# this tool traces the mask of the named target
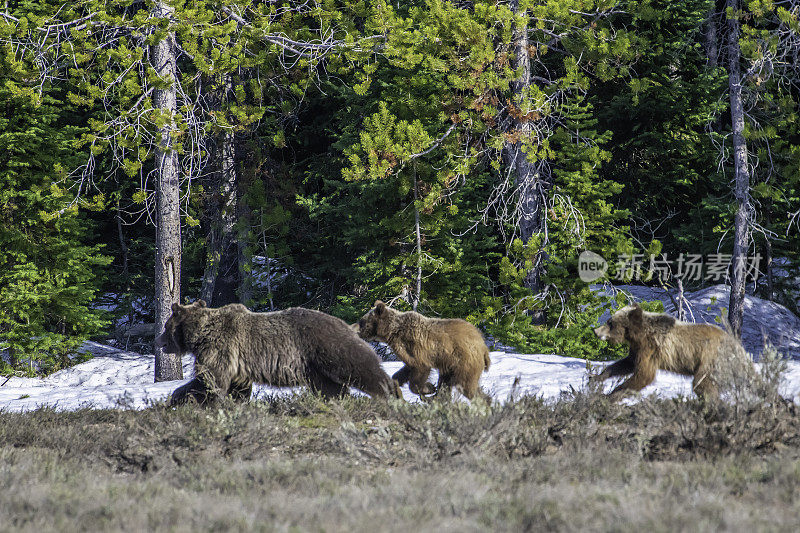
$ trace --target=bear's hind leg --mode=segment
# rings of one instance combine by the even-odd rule
[[[462,394],[470,400],[473,400],[476,396],[489,401],[489,396],[482,391],[479,386],[480,372],[479,372],[472,376],[466,377],[463,384],[461,384],[459,388]]]
[[[396,380],[388,377],[376,376],[368,382],[363,382],[356,387],[359,389],[368,394],[374,398],[390,398],[403,399],[401,387]]]
[[[402,399],[402,394],[397,381],[389,377],[383,369],[379,359],[369,345],[359,339],[345,340],[337,352],[315,363],[313,368],[314,372],[318,376],[335,384],[323,383],[328,395],[343,395],[349,393],[348,387],[353,387],[374,397],[381,398],[393,397]],[[405,373],[402,368],[399,372],[401,379],[409,379],[403,377]],[[341,394],[336,390],[335,385],[342,389]],[[323,390],[323,396],[327,393]]]
[[[719,395],[718,389],[708,369],[703,366],[701,366],[693,377],[693,390],[697,396],[707,400],[717,399]]]
[[[366,359],[364,364],[357,367],[357,371],[353,372],[353,386],[375,398],[393,398],[402,399],[401,383],[393,377],[389,377],[383,369],[377,360]],[[404,366],[395,375],[399,374],[404,383],[410,379],[411,372],[409,367]]]
[[[246,402],[251,399],[252,393],[252,383],[247,382],[243,383],[238,383],[232,382],[229,387],[227,392],[230,397],[235,401],[240,402]]]
[[[444,373],[440,371],[440,385],[446,387],[454,387],[462,394],[471,401],[477,397],[490,401],[491,398],[480,389],[479,383],[480,377],[484,369],[483,364],[482,366],[471,368],[464,368],[460,371],[455,373]]]
[[[321,374],[316,374],[311,376],[309,385],[312,391],[319,393],[322,397],[327,399],[334,398],[340,398],[349,395],[349,387],[342,383],[337,382]]]
[[[433,396],[438,400],[443,399],[449,400],[452,399],[452,391],[454,383],[454,374],[439,370],[439,375]],[[459,386],[457,390],[462,390]]]
[[[402,368],[392,375],[392,379],[396,380],[399,385],[401,386],[407,383],[411,378],[412,369],[408,365],[404,365]]]

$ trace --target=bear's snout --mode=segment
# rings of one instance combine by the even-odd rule
[[[605,342],[608,338],[608,330],[607,326],[604,325],[593,330],[596,336]]]

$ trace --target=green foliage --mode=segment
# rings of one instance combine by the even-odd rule
[[[613,359],[625,351],[599,342],[590,330],[614,302],[600,296],[578,277],[577,260],[583,250],[595,251],[613,264],[618,254],[723,252],[730,242],[733,211],[729,162],[722,160],[729,134],[725,62],[715,65],[706,47],[707,18],[715,3],[705,0],[530,0],[512,4],[493,1],[330,1],[278,4],[213,1],[171,2],[175,17],[154,17],[151,4],[86,0],[11,3],[0,29],[3,44],[0,134],[8,149],[0,155],[0,334],[17,367],[55,369],[80,340],[103,327],[99,315],[89,309],[98,285],[132,321],[146,321],[151,305],[154,240],[148,218],[154,208],[155,132],[171,120],[152,105],[151,90],[165,86],[149,63],[148,47],[174,30],[179,44],[179,111],[172,136],[182,162],[183,296],[195,299],[205,271],[212,207],[219,204],[220,145],[233,135],[237,178],[236,243],[251,305],[261,310],[298,305],[321,308],[352,321],[380,298],[434,316],[464,316],[499,341],[527,351]],[[754,168],[755,245],[787,260],[789,270],[800,264],[796,242],[800,205],[800,141],[797,68],[782,52],[797,44],[798,14],[781,2],[744,2],[741,41],[750,123],[746,133]],[[502,153],[517,144],[530,163],[544,168],[544,224],[525,244],[519,240],[516,184]],[[514,34],[527,26],[531,82],[518,92]],[[21,43],[41,41],[43,24],[73,22],[91,20],[48,35],[47,47],[24,48]],[[89,160],[94,173],[78,204],[73,170]],[[530,290],[529,274],[540,259],[545,265],[537,294]],[[776,282],[776,298],[796,308],[796,293]],[[115,259],[106,270],[100,248]],[[329,54],[322,35],[337,45]]]
[[[374,271],[361,278],[371,290],[353,302],[408,294],[415,266],[423,267],[422,308],[446,315],[449,308],[476,322],[507,314],[501,321],[508,327],[525,329],[526,313],[545,309],[552,318],[548,326],[563,328],[566,322],[554,318],[565,311],[574,316],[583,304],[577,296],[577,254],[591,245],[608,254],[631,246],[617,222],[626,214],[607,201],[622,189],[616,182],[597,179],[596,170],[609,156],[601,147],[609,136],[597,131],[591,105],[582,97],[589,80],[581,70],[587,66],[607,79],[617,75],[617,65],[631,57],[631,37],[619,29],[614,40],[607,29],[576,30],[589,3],[532,3],[530,16],[513,13],[507,6],[478,1],[470,11],[447,2],[428,1],[410,8],[406,20],[395,22],[406,31],[391,34],[387,51],[390,64],[375,71],[378,78],[395,80],[367,99],[379,98],[378,110],[365,118],[356,143],[346,150],[345,180],[367,180],[358,193],[359,201],[375,193],[383,202],[383,212],[389,215],[377,224],[394,233],[377,238],[406,244],[393,250],[371,249],[364,265],[381,264],[381,271]],[[532,163],[545,158],[553,169],[553,184],[548,193],[548,232],[532,239],[547,255],[547,280],[553,297],[535,298],[520,280],[509,282],[509,269],[516,268],[523,279],[533,262],[518,262],[519,252],[505,246],[500,234],[514,231],[507,220],[479,227],[489,254],[475,250],[478,267],[468,292],[463,282],[466,262],[436,249],[431,241],[466,251],[462,239],[448,244],[447,229],[452,235],[469,220],[489,222],[492,211],[483,206],[508,177],[499,157],[506,141],[519,133],[507,130],[507,116],[520,114],[528,118],[544,136],[523,137],[523,149]],[[511,39],[515,25],[527,19],[534,39],[549,40],[538,21],[546,19],[565,29],[562,54],[549,54],[545,46],[533,50],[536,74],[553,81],[548,85],[532,84],[519,96],[512,96],[509,86],[518,74],[510,67]],[[419,210],[424,243],[423,257],[416,257],[413,248],[413,209]],[[469,305],[454,307],[448,286],[460,288],[461,300],[469,293]],[[432,282],[436,276],[451,278],[441,286]],[[581,57],[588,57],[586,66],[578,64]],[[483,195],[475,206],[474,194]],[[415,202],[414,183],[419,184]]]
[[[627,297],[621,292],[612,297],[604,295],[578,279],[577,274],[554,263],[546,277],[553,287],[556,294],[533,295],[524,283],[539,244],[531,240],[526,246],[517,239],[511,243],[508,256],[503,257],[500,262],[499,281],[502,285],[499,296],[485,297],[479,311],[471,316],[472,321],[482,323],[489,335],[502,344],[512,346],[527,353],[551,353],[593,360],[619,359],[627,354],[627,348],[623,346],[613,346],[598,339],[592,330],[603,321],[602,316],[628,304]],[[640,303],[646,311],[663,312],[663,305],[660,301]],[[547,320],[543,324],[535,319],[534,311],[546,311]]]
[[[101,246],[86,246],[86,220],[78,211],[80,203],[88,207],[98,203],[100,199],[76,198],[75,192],[61,188],[68,182],[60,169],[78,167],[78,161],[71,144],[81,131],[70,124],[70,109],[48,91],[39,96],[6,77],[5,85],[0,87],[0,145],[5,147],[0,156],[0,350],[5,355],[0,366],[2,373],[23,371],[29,374],[48,373],[69,364],[81,342],[107,325],[101,312],[91,308],[102,268],[111,259],[101,254]],[[1,68],[7,75],[6,64]]]
[[[704,254],[731,251],[735,202],[731,192],[732,161],[729,156],[730,113],[726,96],[728,83],[724,53],[728,37],[723,28],[717,26],[717,41],[708,46],[709,13],[715,4],[707,1],[677,2],[665,0],[648,2],[653,11],[623,14],[619,22],[634,25],[643,43],[630,80],[619,79],[593,86],[591,93],[602,126],[613,132],[610,163],[601,168],[600,175],[625,185],[625,191],[637,192],[616,197],[618,205],[631,211],[633,237],[644,245],[654,238],[663,242],[663,251],[673,261],[679,254]],[[743,2],[742,72],[753,72],[744,79],[749,121],[746,136],[753,175],[752,199],[757,206],[753,216],[759,230],[754,231],[749,255],[766,254],[766,239],[770,241],[773,256],[797,261],[796,233],[784,215],[797,210],[797,152],[791,147],[797,144],[797,75],[778,67],[768,72],[757,65],[789,50],[786,42],[780,43],[779,35],[790,36],[791,18],[771,2]],[[796,300],[783,294],[781,302],[795,308]]]
[[[645,244],[655,237],[665,244],[665,254],[714,252],[719,235],[711,230],[716,226],[729,227],[728,181],[718,170],[716,143],[721,143],[723,132],[714,127],[714,120],[726,110],[721,96],[727,87],[727,79],[723,70],[710,68],[707,50],[703,47],[705,23],[712,5],[706,1],[679,2],[647,1],[647,10],[622,15],[617,23],[634,24],[642,44],[632,70],[635,76],[616,79],[593,86],[592,97],[601,126],[613,132],[613,142],[610,146],[611,161],[600,170],[600,176],[625,185],[627,193],[617,197],[618,205],[629,210],[633,218],[634,236]]]
[[[573,313],[570,317],[566,317],[554,327],[534,323],[530,315],[519,313],[495,313],[494,302],[488,300],[484,314],[486,333],[503,345],[511,346],[526,353],[534,353],[555,354],[592,360],[612,360],[627,356],[627,346],[613,346],[599,340],[593,332],[604,312],[610,308],[608,303],[592,294],[584,294],[584,298],[576,297],[575,301],[588,301],[581,313]]]

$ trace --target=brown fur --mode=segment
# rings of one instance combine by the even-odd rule
[[[718,397],[718,383],[715,367],[721,357],[745,360],[747,356],[739,342],[724,330],[714,325],[685,323],[665,314],[645,312],[637,304],[620,309],[602,326],[593,330],[598,337],[613,344],[628,343],[630,350],[628,356],[606,367],[603,372],[593,378],[602,381],[609,378],[632,374],[628,379],[614,389],[610,394],[613,398],[619,398],[629,391],[638,391],[653,382],[658,369],[693,376],[693,389],[695,393],[706,398]]]
[[[351,385],[373,396],[385,397],[389,396],[402,397],[398,386],[382,369],[376,353],[344,321],[319,311],[297,308],[268,313],[253,313],[240,304],[232,304],[216,309],[207,308],[204,301],[200,300],[191,305],[173,305],[173,313],[156,342],[168,353],[193,353],[195,357],[195,379],[176,390],[172,398],[172,404],[181,403],[191,398],[205,404],[223,393],[244,401],[250,397],[253,383],[283,386],[307,385],[326,396],[345,395]]]
[[[460,319],[443,319],[429,318],[415,312],[400,312],[390,308],[380,301],[376,301],[375,306],[361,318],[358,324],[359,335],[365,339],[386,342],[400,359],[405,363],[404,367],[393,376],[401,385],[408,381],[412,392],[421,396],[435,392],[428,380],[432,367],[439,370],[439,384],[436,388],[456,386],[470,400],[479,392],[479,379],[482,372],[488,369],[490,364],[489,351],[480,331],[470,323]]]

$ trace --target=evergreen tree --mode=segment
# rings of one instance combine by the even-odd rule
[[[77,167],[80,159],[73,147],[83,130],[74,124],[75,110],[61,99],[59,92],[49,88],[39,93],[23,82],[27,73],[19,66],[0,60],[0,76],[6,81],[0,87],[0,144],[5,147],[0,156],[0,298],[0,348],[5,354],[0,367],[4,372],[49,373],[70,364],[81,342],[107,325],[102,313],[91,306],[104,270],[110,259],[101,254],[102,245],[86,246],[91,231],[80,207],[102,208],[104,201],[102,195],[76,202],[65,171]]]
[[[550,327],[588,326],[602,308],[585,287],[577,288],[577,257],[582,250],[592,247],[610,254],[631,247],[617,222],[624,214],[606,200],[621,189],[615,182],[597,180],[597,169],[608,156],[601,147],[609,137],[596,129],[591,105],[584,100],[591,73],[607,80],[617,75],[619,65],[632,57],[630,34],[601,24],[607,14],[592,2],[532,2],[519,5],[517,11],[493,2],[476,2],[468,8],[433,0],[409,7],[407,15],[397,18],[386,49],[395,78],[403,82],[380,86],[381,107],[365,120],[358,144],[351,148],[345,178],[381,183],[383,199],[402,203],[385,207],[409,217],[408,200],[418,179],[427,186],[414,205],[432,210],[450,185],[466,183],[488,171],[491,178],[473,219],[491,223],[497,236],[518,234],[525,192],[500,155],[509,142],[515,145],[546,182],[541,226],[522,247],[510,239],[508,249],[495,248],[504,258],[499,264],[484,264],[485,280],[481,305],[469,314],[474,321],[483,320],[495,335],[511,339],[509,328],[516,328],[515,343],[547,350],[549,341],[540,333]],[[528,52],[534,59],[530,67],[532,84],[518,90],[519,68],[511,59],[522,51],[512,36],[520,27],[529,27]],[[387,284],[379,289],[385,296],[401,295],[409,283],[400,266],[408,266],[409,260],[400,261],[391,272],[395,286]],[[545,287],[533,294],[526,278],[543,255],[546,259]],[[545,325],[533,327],[530,314],[545,314]],[[447,221],[447,209],[441,209],[439,217]],[[457,189],[444,196],[458,196]],[[406,217],[405,228],[413,227]]]

